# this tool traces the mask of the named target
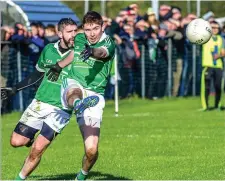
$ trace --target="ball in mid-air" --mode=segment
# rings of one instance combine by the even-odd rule
[[[208,21],[206,21],[200,18],[193,20],[188,24],[186,31],[186,35],[188,39],[191,43],[201,45],[207,42],[208,42],[212,35],[212,30],[211,26]]]

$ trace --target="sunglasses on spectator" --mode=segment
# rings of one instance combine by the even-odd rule
[[[212,27],[212,29],[219,29],[219,27]]]

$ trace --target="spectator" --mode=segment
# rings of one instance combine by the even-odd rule
[[[121,73],[120,73],[122,81],[121,82],[123,85],[122,93],[122,97],[127,97],[131,96],[134,92],[134,83],[133,70],[132,70],[134,62],[140,57],[140,53],[137,47],[137,44],[134,39],[134,29],[131,25],[127,24],[125,24],[124,27],[125,34],[124,34],[121,36],[122,42],[120,46],[120,50],[122,57],[121,56],[123,67],[122,65]]]
[[[45,27],[42,22],[37,22],[38,36],[42,39],[44,39],[45,29]]]
[[[31,35],[29,47],[30,61],[32,62],[33,66],[33,68],[36,64],[41,52],[44,47],[44,40],[39,37],[38,24],[36,23],[31,23]]]
[[[157,74],[156,82],[154,86],[154,88],[155,92],[154,97],[160,98],[164,96],[165,96],[166,92],[167,80],[168,65],[167,60],[167,48],[168,48],[166,35],[167,35],[168,30],[167,26],[161,23],[159,26],[158,37],[157,36],[158,41],[156,55],[156,60],[157,58],[156,65],[156,76]]]
[[[159,28],[159,24],[160,24],[158,20],[157,21],[156,16],[152,9],[153,8],[148,8],[147,13],[147,20],[145,21],[147,21],[149,25],[156,34]]]
[[[222,58],[224,58],[225,56],[225,44],[224,40],[219,33],[220,29],[219,25],[216,21],[212,21],[210,24],[212,28],[212,37],[208,42],[203,45],[202,58],[202,64],[203,68],[202,75],[202,80],[201,84],[202,84],[201,96],[202,108],[204,111],[209,110],[208,97],[210,93],[211,81],[213,80],[214,84],[215,94],[215,101],[214,108],[221,108],[221,105],[222,106],[220,102],[222,90],[222,86],[223,68],[223,63]]]
[[[45,45],[49,43],[53,43],[57,42],[59,38],[56,33],[55,28],[56,27],[52,24],[48,24],[46,28],[45,29],[45,34],[44,43]]]
[[[1,30],[1,77],[0,81],[1,87],[5,87],[9,86],[7,84],[9,76],[10,69],[9,58],[9,44],[7,43],[10,39],[10,31],[9,27],[2,27]],[[5,100],[4,99],[1,103],[1,111],[2,113],[6,113],[10,111],[10,105],[9,101]]]
[[[131,4],[130,6],[129,4],[129,9],[130,9],[134,11],[134,23],[136,23],[142,19],[143,19],[142,16],[139,15],[139,6],[136,4]]]
[[[161,5],[159,11],[159,20],[160,22],[163,21],[167,20],[172,17],[172,14],[171,7],[167,5]]]
[[[124,9],[119,12],[119,17],[121,17],[123,22],[125,22],[127,18],[128,14],[128,13],[126,9]]]

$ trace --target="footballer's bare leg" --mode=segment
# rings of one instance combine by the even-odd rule
[[[68,106],[74,110],[76,114],[79,114],[83,112],[86,108],[93,107],[99,102],[99,97],[95,95],[86,97],[87,98],[83,98],[83,94],[81,89],[79,88],[71,88],[66,94],[66,99]]]
[[[19,134],[15,132],[13,132],[11,136],[10,142],[11,146],[15,147],[19,147],[28,145],[29,141],[30,143],[30,138],[28,138]]]
[[[84,171],[89,172],[97,160],[98,156],[98,145],[100,132],[100,128],[96,128],[89,126],[85,125],[81,125],[80,128],[83,138],[84,142],[85,154],[83,158],[83,162],[82,166]]]
[[[83,98],[82,91],[80,88],[72,88],[70,89],[69,89],[66,95],[67,102],[69,107],[74,108],[75,101],[78,100],[78,101],[82,99]]]
[[[80,128],[81,133],[83,138],[84,144],[85,153],[83,157],[82,165],[82,169],[81,170],[78,174],[76,178],[76,180],[85,180],[89,172],[97,160],[98,158],[98,145],[100,132],[100,128],[95,128],[91,126],[83,125],[81,125]]]
[[[19,147],[24,146],[30,147],[34,141],[34,137],[35,135],[38,131],[38,129],[36,129],[27,125],[23,123],[19,122],[16,126],[11,136],[10,142],[11,146],[15,147]]]
[[[22,175],[23,179],[24,179],[32,173],[39,164],[42,156],[45,151],[50,144],[51,142],[43,136],[41,135],[39,135],[34,142],[32,146],[29,154],[25,161],[20,173],[20,178]]]

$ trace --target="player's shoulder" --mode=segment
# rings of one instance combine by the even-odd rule
[[[86,41],[86,38],[84,33],[79,33],[75,36],[74,40],[77,41]]]
[[[110,46],[114,46],[115,44],[112,38],[108,35],[104,33],[99,41],[99,43],[103,43],[105,45]]]
[[[45,52],[48,51],[52,51],[50,50],[55,49],[55,44],[57,43],[50,43],[45,46],[43,51]]]
[[[112,41],[113,42],[112,38],[108,35],[105,33],[104,32],[100,40],[101,41]]]

